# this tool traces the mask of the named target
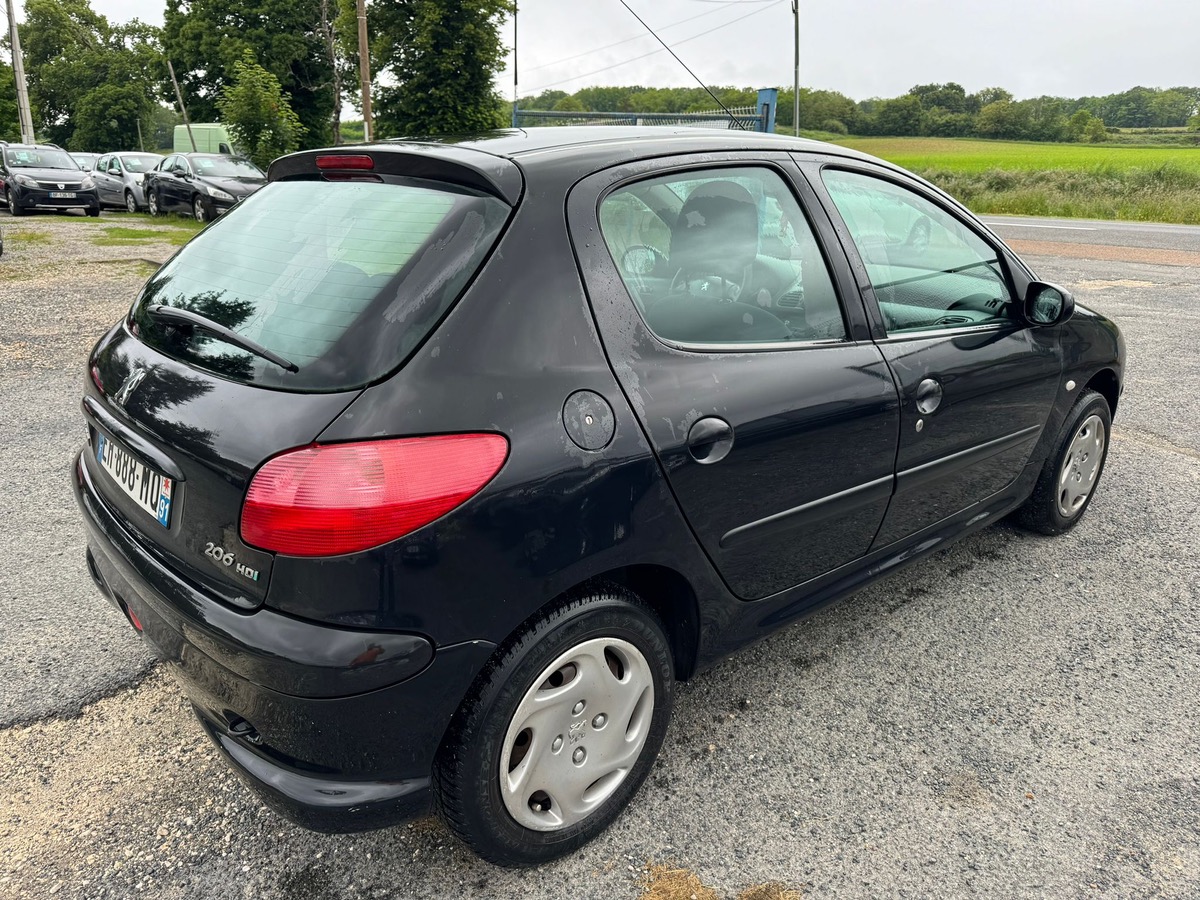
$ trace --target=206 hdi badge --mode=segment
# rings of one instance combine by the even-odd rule
[[[237,573],[253,581],[257,581],[259,577],[259,571],[249,567],[242,563],[237,563],[232,552],[225,551],[222,547],[211,542],[207,542],[204,553],[208,556],[228,567],[232,566]]]

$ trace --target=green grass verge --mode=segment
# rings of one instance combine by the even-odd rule
[[[127,215],[122,217],[123,222],[143,223],[155,227],[105,226],[101,232],[92,236],[92,243],[97,246],[135,246],[147,243],[166,243],[176,246],[182,246],[204,226],[193,220],[180,217],[176,219],[168,218],[161,219],[140,215]]]
[[[6,239],[7,244],[12,247],[21,246],[44,245],[52,242],[54,239],[52,235],[43,232],[31,231],[16,231],[10,230]]]
[[[1200,148],[1086,145],[928,138],[837,138],[838,144],[886,159],[911,170],[938,185],[977,213],[1010,214],[1200,224]]]

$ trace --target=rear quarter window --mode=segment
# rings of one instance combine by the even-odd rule
[[[404,178],[397,183],[291,181],[268,184],[192,240],[148,282],[133,309],[132,319],[141,338],[166,353],[235,380],[297,390],[343,390],[364,385],[393,371],[432,330],[472,277],[501,232],[510,207],[494,197],[435,182]],[[208,318],[294,363],[300,369],[292,374],[197,327],[168,325],[147,312],[159,304],[185,309]]]

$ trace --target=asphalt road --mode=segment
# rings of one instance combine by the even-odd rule
[[[10,538],[0,589],[0,758],[5,804],[0,815],[0,897],[310,898],[407,897],[634,898],[646,864],[668,862],[690,868],[725,896],[773,879],[815,897],[1194,897],[1200,895],[1200,498],[1200,263],[1200,229],[1157,226],[1061,222],[990,218],[1045,278],[1072,287],[1080,301],[1118,320],[1130,346],[1129,372],[1104,481],[1085,521],[1068,536],[1044,540],[1006,525],[996,526],[738,655],[681,689],[669,739],[648,784],[614,829],[573,857],[532,872],[499,871],[471,857],[434,821],[366,835],[329,837],[304,832],[265,812],[202,739],[170,678],[154,670],[136,637],[91,587],[83,567],[82,535],[66,486],[68,461],[84,436],[76,401],[87,345],[126,308],[144,274],[131,263],[91,264],[62,241],[100,223],[0,219],[10,250],[0,261],[0,412],[8,432],[0,447],[0,493]],[[1135,250],[1176,254],[1174,263],[1112,258]],[[10,238],[24,229],[50,234],[47,242],[22,246]]]

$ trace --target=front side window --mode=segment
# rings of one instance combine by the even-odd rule
[[[883,179],[854,172],[828,169],[823,172],[824,183],[850,233],[865,266],[889,335],[987,325],[1017,320],[1017,310],[996,250],[953,215],[915,192]]]
[[[846,332],[840,306],[827,266],[808,222],[790,189],[778,174],[764,167],[696,170],[638,182],[610,193],[600,204],[601,231],[623,281],[648,327],[663,340],[687,344],[754,344],[845,339]]]

